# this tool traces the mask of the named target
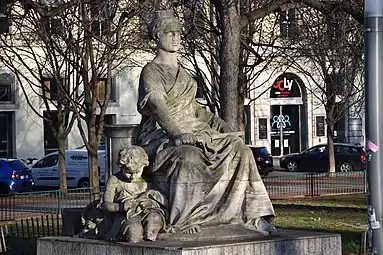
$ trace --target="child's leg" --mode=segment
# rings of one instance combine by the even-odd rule
[[[157,237],[159,231],[160,231],[164,224],[162,215],[159,212],[152,210],[145,218],[142,222],[143,230],[143,235],[144,239],[152,241],[155,241]]]
[[[141,224],[141,222],[139,218],[132,218],[127,221],[125,226],[124,235],[126,241],[132,243],[137,243],[143,240],[143,228]]]

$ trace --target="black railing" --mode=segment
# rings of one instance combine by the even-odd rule
[[[71,189],[66,192],[58,191],[60,190],[27,193],[4,196],[0,197],[0,252],[6,248],[4,239],[10,242],[23,242],[23,240],[39,237],[58,235],[61,233],[62,220],[62,211],[66,208],[83,208],[91,202],[92,194],[91,189]],[[367,188],[366,171],[359,172],[337,173],[315,173],[265,177],[263,180],[267,190],[271,199],[282,199],[298,197],[312,197],[319,196],[343,194],[366,193]]]
[[[310,197],[330,195],[344,194],[367,193],[367,180],[366,171],[355,171],[357,172],[335,173],[312,173],[265,177],[263,180],[267,190],[271,199],[278,199],[300,197]]]

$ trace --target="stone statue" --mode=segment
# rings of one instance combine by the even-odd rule
[[[144,167],[149,164],[147,155],[141,147],[137,146],[129,146],[121,149],[118,156],[118,165],[121,170],[117,173],[109,178],[106,185],[106,189],[103,197],[103,201],[95,201],[88,206],[83,215],[83,221],[84,229],[80,236],[84,237],[88,237],[111,240],[122,240],[134,243],[140,242],[142,239],[154,241],[158,233],[161,229],[165,229],[165,213],[163,209],[165,202],[163,196],[157,191],[148,188],[147,182],[142,179],[141,175]]]
[[[247,228],[251,228],[267,236],[276,229],[270,224],[275,212],[259,173],[251,151],[238,136],[232,135],[232,131],[227,123],[218,117],[204,109],[195,99],[197,87],[196,81],[179,64],[177,58],[177,52],[180,46],[180,38],[181,24],[169,11],[161,11],[149,27],[150,36],[157,42],[157,53],[154,59],[143,68],[140,79],[138,109],[142,115],[141,128],[138,139],[138,145],[145,149],[150,159],[150,165],[148,173],[152,182],[165,197],[168,203],[167,207],[169,215],[166,219],[169,226],[174,231],[184,233],[193,233],[201,231],[201,228],[223,224],[242,224]]]

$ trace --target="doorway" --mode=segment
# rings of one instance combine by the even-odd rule
[[[272,105],[271,108],[271,155],[276,156],[284,155],[292,153],[296,153],[300,151],[300,110],[301,105]]]

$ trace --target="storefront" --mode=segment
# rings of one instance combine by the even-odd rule
[[[299,152],[307,147],[308,139],[307,104],[307,97],[305,88],[303,82],[297,75],[290,73],[284,73],[277,78],[270,89],[270,107],[271,149],[271,154],[274,156],[279,156]]]

